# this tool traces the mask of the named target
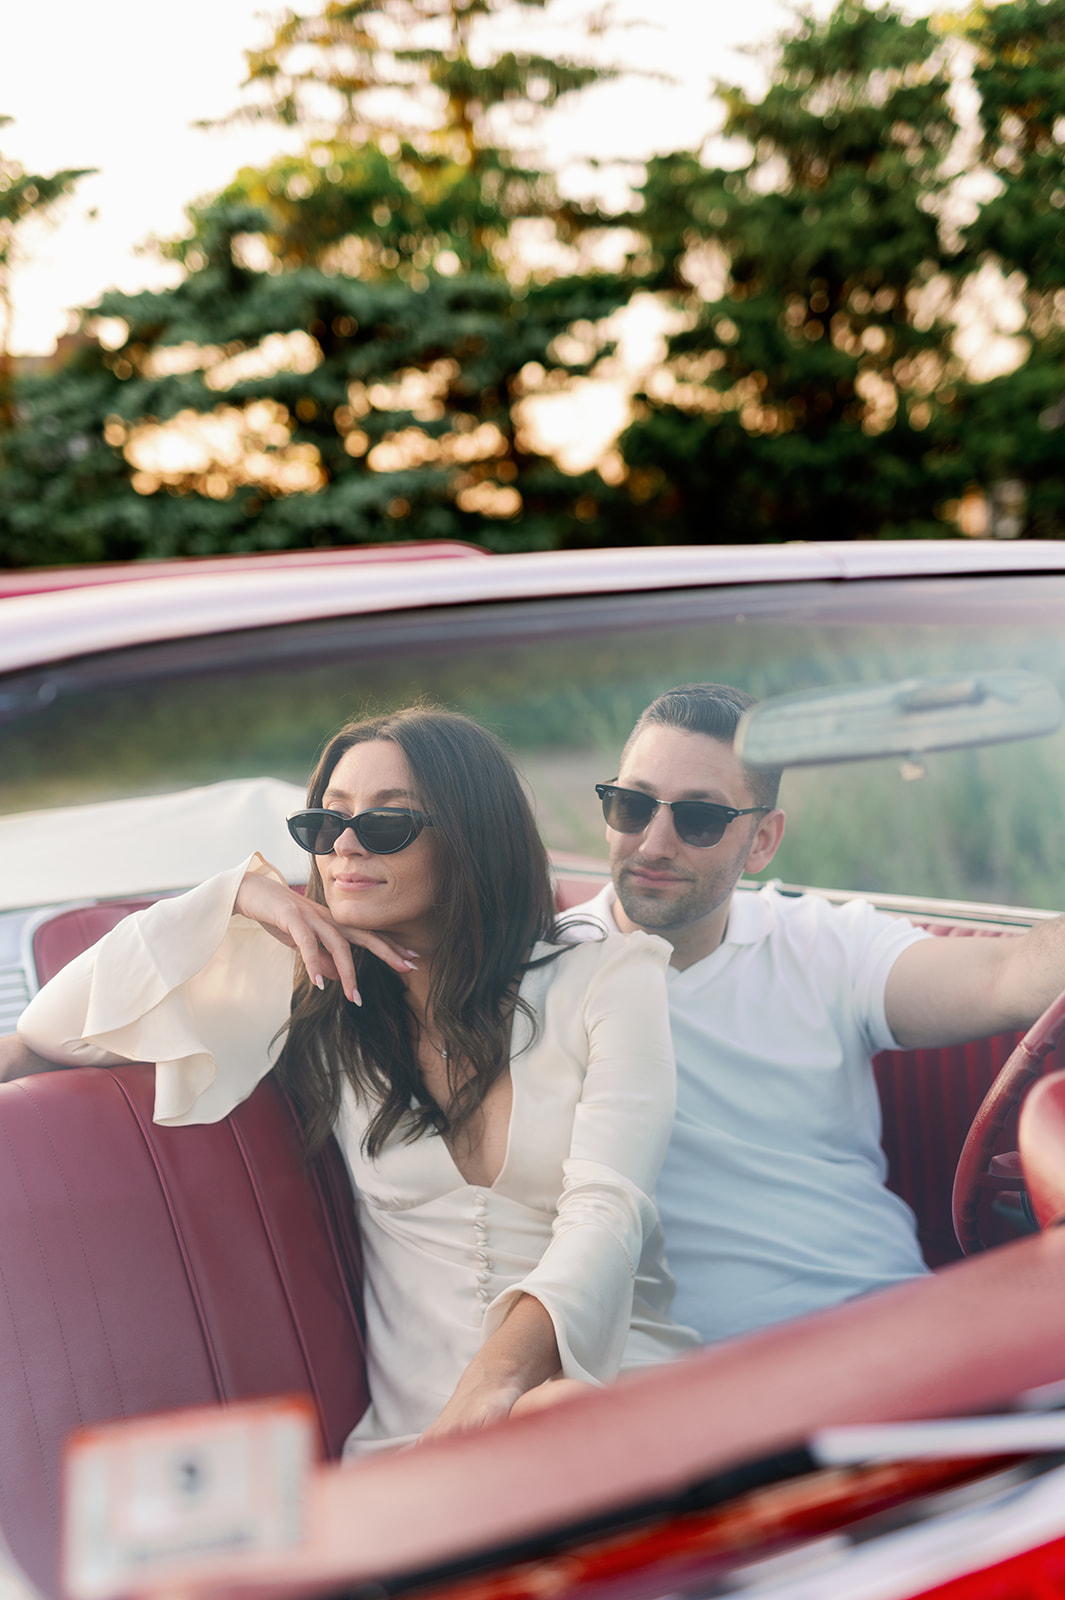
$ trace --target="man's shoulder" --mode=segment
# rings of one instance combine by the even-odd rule
[[[603,933],[616,934],[620,932],[613,913],[615,894],[612,884],[607,883],[594,897],[568,908],[559,915],[558,924],[568,941],[597,940],[602,938]]]
[[[753,899],[769,910],[773,921],[821,924],[832,927],[867,923],[882,926],[895,925],[905,920],[878,908],[868,899],[859,894],[836,899],[816,890],[784,888],[775,880],[760,886],[742,886],[735,891],[733,905]]]
[[[822,975],[818,982],[836,983],[843,975],[863,972],[884,961],[891,962],[906,946],[927,936],[906,917],[882,910],[860,895],[837,900],[813,891],[791,891],[770,883],[752,896],[741,890],[734,901],[734,906],[743,898],[760,906],[763,922],[759,925],[776,959],[794,963],[813,983],[815,972]],[[756,943],[755,936],[745,942]]]

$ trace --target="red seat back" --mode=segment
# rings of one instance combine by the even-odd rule
[[[151,904],[156,897],[116,900],[75,907],[59,912],[40,925],[34,932],[32,945],[34,965],[38,982],[41,987],[73,958],[94,944],[128,915]]]
[[[270,1078],[222,1124],[171,1129],[152,1124],[153,1068],[137,1065],[43,1075],[0,1086],[0,1403],[0,1520],[13,1553],[44,1594],[56,1595],[60,1456],[63,1438],[76,1426],[177,1407],[295,1392],[308,1393],[317,1405],[323,1453],[334,1458],[367,1404],[359,1298],[359,1254],[351,1190],[339,1152],[332,1142],[308,1168],[292,1111]]]
[[[882,1145],[888,1160],[888,1184],[917,1214],[919,1242],[927,1264],[935,1268],[962,1257],[954,1232],[952,1210],[953,1175],[969,1128],[986,1093],[1022,1035],[1012,1032],[952,1047],[882,1052],[873,1059],[883,1115]],[[929,931],[937,937],[1015,937],[1012,931],[985,926],[929,925]]]

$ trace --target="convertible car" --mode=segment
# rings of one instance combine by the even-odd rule
[[[151,1124],[152,1063],[36,1076],[0,1085],[0,1518],[13,1589],[99,1600],[137,1592],[265,1596],[422,1594],[466,1600],[651,1600],[655,1596],[1031,1596],[1065,1592],[1065,1232],[1065,1092],[1057,1052],[1065,1005],[1053,1006],[1027,1035],[878,1057],[887,1180],[914,1209],[932,1277],[738,1340],[506,1426],[341,1468],[338,1449],[365,1404],[356,1209],[336,1150],[303,1164],[291,1110],[269,1080],[223,1125],[170,1131]],[[132,910],[261,850],[298,884],[306,867],[283,828],[323,737],[356,711],[426,700],[466,711],[504,737],[527,778],[554,859],[561,906],[587,898],[606,878],[596,782],[610,782],[633,718],[664,687],[703,679],[741,684],[762,702],[744,732],[746,759],[784,765],[788,833],[772,868],[785,889],[867,899],[944,937],[1009,937],[1065,908],[1065,545],[956,542],[492,556],[457,544],[318,552],[0,576],[0,1035],[50,974]],[[227,1500],[185,1517],[212,1461],[226,1461]]]

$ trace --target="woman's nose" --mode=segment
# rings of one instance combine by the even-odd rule
[[[349,855],[364,855],[368,853],[357,837],[353,827],[348,825],[339,836],[334,845],[334,853],[344,856]]]

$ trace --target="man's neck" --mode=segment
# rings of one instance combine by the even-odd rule
[[[619,929],[626,934],[639,929],[662,937],[674,947],[670,963],[674,969],[683,971],[712,954],[722,943],[726,934],[732,895],[726,901],[705,917],[681,927],[651,927],[634,922],[628,917],[616,895],[613,904],[613,914]]]

